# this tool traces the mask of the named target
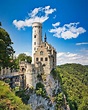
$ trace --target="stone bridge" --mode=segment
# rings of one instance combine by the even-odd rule
[[[5,81],[7,84],[8,82],[11,88],[20,87],[22,89],[24,89],[26,85],[25,81],[26,81],[24,73],[16,72],[4,73],[3,71],[3,74],[0,74],[0,80]]]

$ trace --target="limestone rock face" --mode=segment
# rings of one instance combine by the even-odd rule
[[[60,90],[60,84],[59,86],[58,80],[54,80],[54,79],[51,74],[47,75],[46,76],[46,81],[44,81],[44,84],[48,95],[52,97],[53,97],[53,95],[57,94],[58,90],[59,88]]]
[[[31,104],[33,110],[55,110],[55,108],[56,102],[54,100],[56,99],[53,100],[54,97],[57,93],[58,95],[58,88],[60,91],[60,85],[58,81],[59,80],[54,80],[53,76],[50,74],[48,75],[44,75],[46,76],[42,75],[45,77],[45,79],[40,82],[44,85],[46,91],[47,97],[46,98],[41,96],[42,95],[39,96],[35,94],[37,93],[34,93],[30,95],[30,99],[29,99],[28,103]],[[48,97],[50,98],[47,98]]]
[[[32,108],[32,110],[55,110],[55,106],[54,108],[55,104],[53,102],[53,106],[50,100],[42,97],[40,96],[36,96],[38,95],[34,94],[32,95],[31,95],[29,100],[28,103],[31,104]]]

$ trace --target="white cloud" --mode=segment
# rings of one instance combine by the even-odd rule
[[[35,14],[39,14],[38,13],[41,9],[41,7],[37,8],[35,8],[32,12],[28,14],[30,17],[35,17],[37,15]]]
[[[17,20],[14,20],[13,23],[18,29],[23,28],[25,26],[25,22],[20,20],[19,19],[19,23]]]
[[[50,9],[50,6],[47,6],[44,8],[45,12],[45,13],[48,17],[48,15],[54,13],[52,12],[56,11],[55,7],[54,9]]]
[[[56,27],[60,25],[60,22],[56,22],[58,23],[52,24],[53,27]]]
[[[55,28],[49,30],[50,33],[53,33],[53,36],[60,38],[62,38],[66,40],[67,39],[76,38],[81,34],[87,31],[82,27],[78,27],[79,22],[75,23],[65,24],[65,25],[61,27],[59,26],[60,24],[60,22],[58,22],[54,24],[51,25]]]
[[[57,53],[57,65],[59,65],[69,63],[78,63],[84,65],[88,65],[88,56],[87,58],[88,54],[88,50],[87,52],[81,54],[80,52],[80,54],[67,52],[61,52]]]
[[[28,18],[24,20],[18,20],[20,21],[15,20],[14,19],[13,24],[19,29],[23,28],[24,30],[24,27],[27,27],[25,26],[30,27],[31,26],[33,22],[39,22],[43,23],[44,22],[48,19],[49,19],[49,15],[56,11],[55,7],[54,9],[50,8],[50,6],[45,6],[44,8],[42,7],[36,8],[29,13],[28,14]]]
[[[83,42],[79,43],[76,43],[76,45],[87,45],[88,43],[88,42]]]

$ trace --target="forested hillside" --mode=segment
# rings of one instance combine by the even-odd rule
[[[31,110],[29,105],[22,104],[24,103],[22,101],[19,97],[15,96],[15,95],[10,88],[9,85],[2,81],[0,81],[0,110]]]
[[[70,106],[71,110],[88,110],[88,66],[84,66],[79,64],[66,64],[64,65],[58,66],[54,72],[53,75],[54,73],[54,77],[59,79],[61,83],[62,89],[62,90],[65,94],[67,98],[67,100]]]

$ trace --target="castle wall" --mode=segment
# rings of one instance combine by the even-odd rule
[[[38,63],[36,62],[41,62],[42,65],[44,70],[44,73],[50,73],[50,61],[48,60],[50,60],[48,55],[47,48],[44,44],[42,46],[41,44],[37,51],[34,55],[34,64]]]
[[[32,70],[33,68],[31,64],[27,64],[27,67],[25,73],[26,81],[26,85],[29,85],[29,87],[33,86],[33,80],[32,82],[33,78],[33,74],[32,76],[33,72]]]

